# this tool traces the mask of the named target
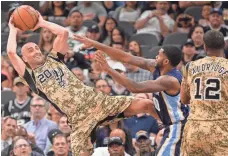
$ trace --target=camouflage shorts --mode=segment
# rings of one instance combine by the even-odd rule
[[[72,128],[71,139],[71,144],[72,150],[75,156],[79,156],[82,151],[86,151],[86,150],[91,152],[93,147],[92,146],[88,144],[88,139],[91,133],[95,126],[97,126],[98,122],[104,119],[110,115],[113,115],[118,114],[124,111],[131,103],[134,98],[129,96],[108,96],[100,92],[95,91],[94,88],[89,87],[85,87],[85,91],[83,95],[78,95],[82,98],[80,100],[80,104],[78,100],[74,102],[78,105],[74,109],[73,107],[65,108],[64,112],[66,112],[67,116]]]
[[[228,154],[228,121],[226,120],[205,121],[198,121],[188,120],[185,126],[184,131],[181,148],[181,156],[227,156]]]

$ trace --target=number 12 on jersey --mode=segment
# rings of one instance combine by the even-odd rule
[[[221,82],[219,78],[209,78],[203,82],[200,77],[198,77],[194,79],[195,87],[196,91],[195,92],[195,99],[202,100],[220,100],[221,96]],[[203,90],[201,93],[202,88],[203,86]]]

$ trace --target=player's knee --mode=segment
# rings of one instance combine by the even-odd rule
[[[145,108],[143,108],[145,111],[145,113],[150,111],[152,106],[152,100],[146,99],[144,99],[143,102],[143,107]]]

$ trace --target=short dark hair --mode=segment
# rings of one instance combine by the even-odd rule
[[[167,46],[163,46],[162,49],[164,49],[163,53],[167,56],[169,61],[170,61],[170,64],[174,67],[176,67],[180,62],[182,57],[182,53],[180,48],[176,47],[177,46],[165,45]]]
[[[67,138],[65,134],[58,134],[54,136],[53,139],[53,144],[54,146],[55,139],[59,138],[63,137],[61,138],[65,138],[67,144]]]
[[[209,31],[205,34],[203,38],[205,46],[206,46],[206,48],[215,50],[216,49],[221,50],[219,49],[224,49],[225,46],[224,37],[222,33],[218,31],[214,30],[211,30]]]
[[[3,118],[3,121],[4,123],[7,122],[8,119],[11,119],[17,121],[17,119],[13,117],[9,116],[7,116]]]
[[[79,13],[82,17],[84,15],[76,8],[72,8],[69,13],[68,16],[69,17],[70,16],[75,12]]]

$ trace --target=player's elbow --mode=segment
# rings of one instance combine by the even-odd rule
[[[7,49],[7,55],[9,56],[13,56],[17,53],[16,52],[10,49]]]

